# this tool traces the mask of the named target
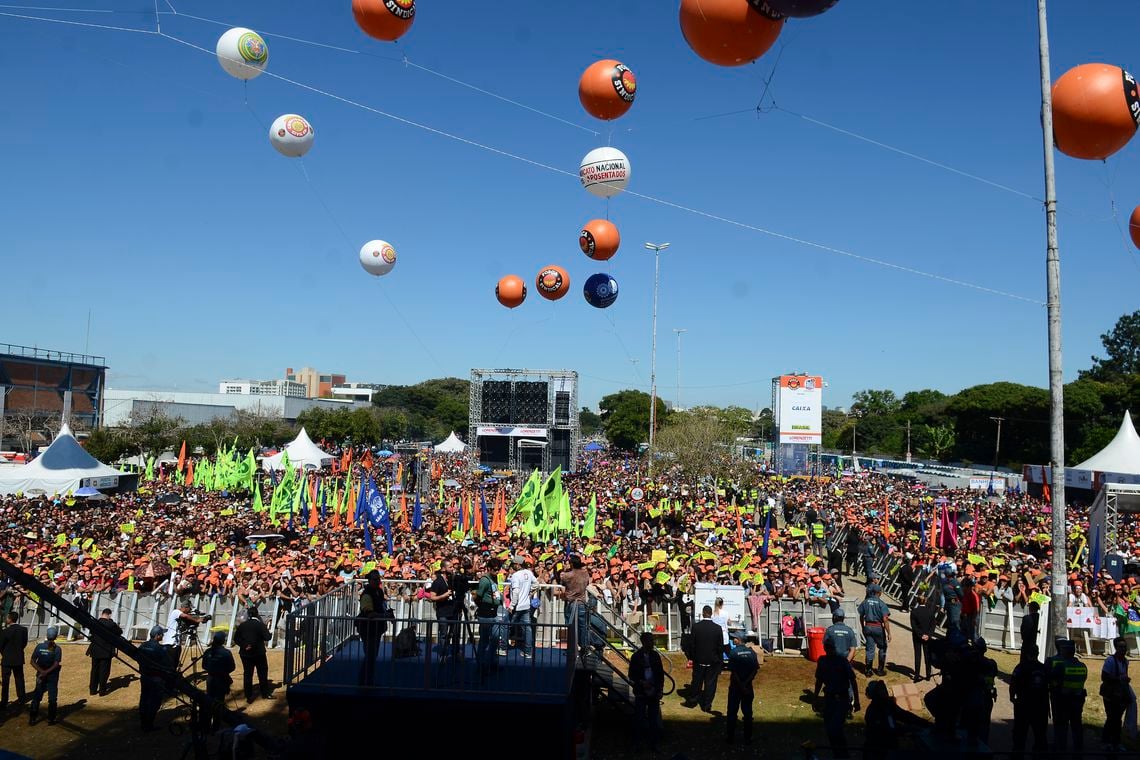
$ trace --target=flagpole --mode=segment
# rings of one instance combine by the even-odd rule
[[[1060,304],[1060,267],[1056,217],[1057,206],[1054,165],[1053,124],[1050,64],[1047,18],[1047,0],[1038,0],[1039,54],[1045,186],[1045,205],[1047,236],[1047,307],[1050,408],[1050,457],[1052,481],[1052,602],[1050,606],[1049,629],[1051,633],[1046,642],[1047,654],[1053,654],[1055,639],[1066,635],[1067,567],[1066,556],[1063,394],[1061,313]]]

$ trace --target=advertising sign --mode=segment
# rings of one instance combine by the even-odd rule
[[[543,428],[510,426],[477,426],[477,436],[533,437],[546,437],[547,433],[547,429]]]
[[[796,375],[785,375],[778,378],[776,415],[775,421],[779,431],[779,444],[794,443],[820,444],[822,439],[822,378],[818,376]]]

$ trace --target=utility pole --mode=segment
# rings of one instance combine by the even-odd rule
[[[1054,142],[1046,0],[1038,0],[1039,55],[1045,186],[1045,206],[1047,233],[1047,308],[1050,410],[1050,440],[1052,519],[1052,595],[1045,655],[1055,652],[1054,640],[1066,634],[1067,556],[1065,514],[1064,440],[1061,312],[1060,307],[1060,268],[1056,218],[1057,205],[1054,166]]]
[[[660,252],[668,248],[671,243],[656,244],[647,242],[645,248],[654,252],[655,268],[653,299],[652,334],[651,365],[651,397],[647,475],[652,476],[656,420],[656,385],[655,381],[656,355],[657,320],[659,276],[659,266]]]
[[[906,428],[907,432],[907,440],[906,463],[912,463],[911,442],[911,421],[908,419]]]
[[[680,411],[681,405],[681,336],[688,330],[684,328],[674,328],[673,331],[676,335],[677,339],[677,356],[676,360],[677,368],[677,388],[675,402],[675,408]]]
[[[1000,447],[1001,429],[1002,423],[1005,419],[1002,417],[990,417],[991,421],[996,421],[997,425],[997,434],[995,446],[995,451],[993,468],[995,472],[998,463]]]

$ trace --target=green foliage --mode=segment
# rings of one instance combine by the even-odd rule
[[[710,475],[722,477],[728,476],[728,467],[731,460],[728,446],[747,425],[741,426],[737,414],[713,407],[698,407],[682,412],[672,412],[668,422],[655,437],[655,449],[670,456],[669,465],[676,468],[691,481]],[[751,414],[744,410],[750,421]]]
[[[1120,317],[1111,331],[1100,336],[1107,356],[1103,359],[1096,356],[1091,357],[1093,367],[1080,373],[1080,379],[1090,379],[1104,381],[1121,381],[1140,374],[1140,310]]]
[[[596,434],[602,427],[601,416],[584,406],[579,413],[579,419],[582,435],[588,437]]]
[[[99,428],[92,431],[83,444],[86,451],[98,460],[105,463],[115,461],[132,452],[133,447],[130,441],[120,431],[107,428]]]
[[[469,381],[455,378],[429,380],[412,386],[389,386],[374,396],[373,404],[381,410],[379,425],[384,438],[397,438],[442,440],[453,430],[462,433],[468,424]]]
[[[935,460],[941,460],[952,451],[957,441],[956,431],[949,425],[940,425],[936,427],[925,423],[919,432],[918,451],[923,456]]]
[[[650,414],[650,396],[642,391],[632,390],[625,390],[603,397],[599,404],[603,429],[609,442],[619,450],[635,451],[640,443],[648,441]],[[658,430],[667,422],[668,412],[663,401],[658,397],[656,404],[656,418]]]

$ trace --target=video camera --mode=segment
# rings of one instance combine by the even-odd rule
[[[179,632],[186,632],[195,630],[200,623],[188,620],[184,617],[180,616],[177,621],[177,627]],[[213,617],[199,610],[192,610],[183,614],[185,614],[197,619],[202,622],[208,622]]]

